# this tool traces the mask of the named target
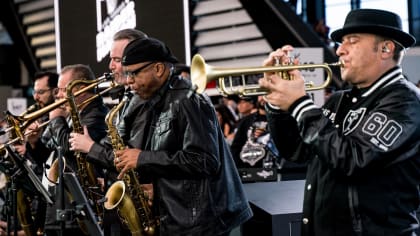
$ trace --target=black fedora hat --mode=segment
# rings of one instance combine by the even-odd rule
[[[347,34],[352,33],[369,33],[387,37],[396,41],[402,45],[406,48],[414,45],[416,41],[413,36],[403,31],[402,28],[401,18],[394,13],[388,11],[373,9],[357,9],[352,11],[347,15],[343,28],[335,31],[331,33],[331,38],[335,41],[341,41],[342,37]]]

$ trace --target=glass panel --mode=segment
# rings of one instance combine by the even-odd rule
[[[325,4],[326,8],[325,12],[326,16],[326,25],[330,27],[330,32],[332,32],[339,28],[343,26],[347,14],[351,9],[351,0],[325,0]],[[379,9],[391,11],[397,14],[401,17],[404,31],[408,32],[408,17],[407,0],[399,1],[397,5],[395,0],[361,0],[361,8],[366,8]]]
[[[351,9],[351,7],[350,0],[326,0],[325,3],[326,8],[325,12],[326,18],[326,25],[331,28],[330,29],[330,33],[342,27],[344,23],[346,15]]]
[[[397,4],[395,0],[365,0],[361,2],[361,8],[371,8],[384,10],[391,11],[397,14],[401,17],[402,20],[403,30],[407,32],[409,31],[408,22],[408,15],[407,0],[400,1],[399,0]]]

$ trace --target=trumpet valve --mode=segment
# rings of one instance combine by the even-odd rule
[[[304,82],[305,88],[311,88],[315,87],[315,85],[313,81],[306,81]]]

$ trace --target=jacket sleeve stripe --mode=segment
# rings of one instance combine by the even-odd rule
[[[308,98],[303,101],[293,109],[291,113],[294,118],[298,121],[299,121],[303,113],[309,110],[316,109],[317,107],[310,98]]]

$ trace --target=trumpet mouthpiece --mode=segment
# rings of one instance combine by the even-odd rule
[[[344,63],[345,64],[343,60],[338,60],[340,61],[331,64],[331,66],[335,66],[344,67]]]

